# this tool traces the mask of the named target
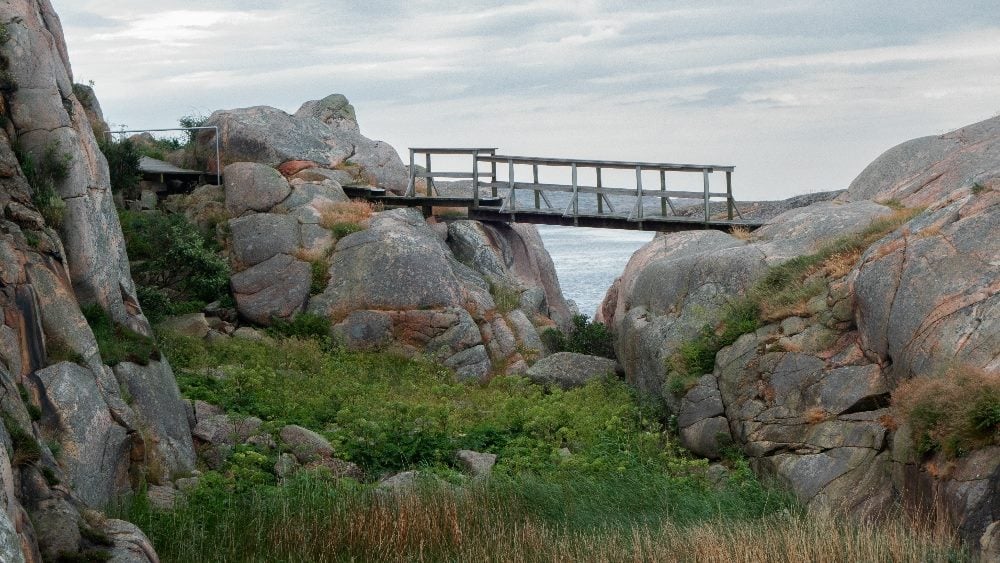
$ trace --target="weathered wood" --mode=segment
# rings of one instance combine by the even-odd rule
[[[481,162],[498,162],[502,163],[512,161],[516,164],[536,164],[544,166],[571,166],[575,164],[580,167],[597,167],[619,169],[633,169],[638,166],[644,170],[659,171],[657,170],[696,172],[701,172],[706,169],[710,171],[733,171],[735,167],[731,166],[708,164],[653,163],[647,162],[612,161],[592,160],[545,158],[504,155],[495,155],[478,157]]]
[[[353,191],[362,197],[391,206],[421,206],[427,214],[434,205],[470,207],[469,217],[486,220],[666,231],[702,228],[728,229],[734,226],[758,227],[758,223],[732,220],[739,212],[732,194],[732,166],[567,159],[497,155],[495,148],[442,148],[410,148],[411,169],[405,197],[384,195],[384,190]],[[433,171],[431,157],[436,154],[453,155],[468,155],[472,157],[472,172]],[[472,179],[472,197],[442,197],[434,184],[434,178]],[[668,190],[666,177],[667,173],[702,173],[703,191]],[[605,186],[604,169],[634,170],[636,184],[631,188]],[[679,217],[672,198],[701,200],[704,204],[704,217]],[[541,183],[539,171],[542,166],[570,168],[570,184]],[[711,198],[725,198],[727,203],[727,220],[713,220],[710,215]],[[726,173],[726,192],[711,192],[709,174],[717,171]],[[595,194],[598,213],[580,213],[580,194]],[[617,211],[609,196],[635,197],[635,204],[631,210]],[[570,197],[565,210],[555,210],[547,193],[568,193]],[[642,174],[647,171],[658,171],[660,178],[658,189],[644,189]],[[579,168],[594,168],[597,186],[580,185]],[[514,168],[518,164],[532,166],[531,182],[517,182]],[[517,190],[531,190],[534,201],[521,210],[517,205]],[[656,198],[660,202],[658,215],[649,215],[643,204],[646,197]],[[429,192],[424,196],[415,195],[416,178],[427,178]],[[417,152],[425,155],[426,171],[417,172],[414,164]],[[497,179],[497,166],[500,162],[507,164],[507,179],[502,182]],[[494,197],[480,197],[480,189],[488,185]],[[496,197],[500,189],[507,191],[505,198]],[[488,172],[480,165],[487,163]]]

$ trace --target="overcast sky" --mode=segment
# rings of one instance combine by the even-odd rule
[[[63,21],[77,82],[93,81],[109,122],[134,128],[170,127],[183,115],[265,104],[294,112],[303,101],[343,92],[356,107],[363,134],[393,144],[405,156],[407,146],[497,146],[505,153],[563,157],[734,164],[737,199],[770,198],[845,187],[867,163],[888,147],[916,136],[941,133],[1000,113],[1000,4],[997,0],[677,1],[558,0],[527,2],[380,0],[353,2],[305,0],[226,0],[216,1],[52,0]]]

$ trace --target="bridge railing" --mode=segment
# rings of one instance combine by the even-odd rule
[[[490,165],[489,181],[482,181],[476,165],[473,170],[473,197],[477,198],[482,187],[488,187],[495,197],[499,190],[506,190],[501,212],[515,214],[518,210],[559,213],[548,196],[555,193],[570,194],[566,206],[561,212],[563,216],[580,216],[580,197],[585,194],[596,196],[596,215],[618,216],[633,221],[641,221],[658,216],[646,209],[646,201],[659,201],[660,218],[678,217],[677,199],[703,199],[704,221],[711,220],[711,200],[725,199],[728,220],[733,220],[735,214],[739,214],[732,192],[732,180],[733,166],[543,158],[490,154],[476,154],[475,163]],[[702,175],[702,189],[698,191],[668,189],[667,174],[674,175],[680,173]],[[635,170],[634,183],[627,187],[607,185],[603,174],[605,170]],[[540,168],[549,176],[553,175],[553,169],[564,173],[569,170],[569,183],[549,183],[540,181]],[[616,209],[611,197],[616,195],[620,203],[623,195],[635,198],[632,208],[627,214]],[[725,191],[712,191],[710,176],[717,172],[725,174]],[[656,190],[643,184],[643,172],[658,172],[659,180]],[[531,191],[534,199],[526,206],[518,206],[517,190]],[[579,180],[582,170],[591,170],[597,185],[583,185]],[[531,166],[531,178],[517,179],[514,166]],[[507,169],[506,179],[498,180],[496,172],[498,165]]]
[[[416,197],[416,183],[418,178],[426,179],[427,196],[433,196],[436,192],[440,195],[434,183],[434,178],[455,180],[472,179],[474,184],[478,183],[480,178],[484,176],[490,178],[490,183],[496,183],[496,164],[491,165],[489,172],[479,172],[479,157],[495,156],[497,148],[409,148],[410,172],[405,197]],[[471,173],[467,171],[434,171],[432,160],[432,155],[463,156],[471,156]],[[419,171],[415,161],[417,155],[424,155],[424,169]]]

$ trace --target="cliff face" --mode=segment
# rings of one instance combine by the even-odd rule
[[[142,338],[152,334],[136,298],[123,240],[110,193],[107,165],[98,148],[87,115],[76,95],[59,20],[47,0],[14,0],[0,3],[0,19],[6,39],[0,47],[5,72],[0,137],[0,204],[4,211],[0,224],[0,305],[5,313],[0,331],[0,384],[3,388],[0,463],[0,561],[32,561],[91,550],[109,551],[120,561],[157,560],[142,533],[128,523],[105,519],[88,507],[98,508],[144,479],[155,482],[194,468],[194,454],[187,417],[168,363],[154,355],[144,366],[124,361],[112,367],[105,365],[96,338],[80,308],[87,304]],[[88,530],[107,535],[113,545],[101,545]]]
[[[695,452],[714,458],[730,440],[741,447],[758,469],[784,480],[812,510],[844,509],[862,514],[880,514],[901,498],[921,506],[939,500],[963,536],[975,547],[991,523],[999,519],[1000,446],[987,446],[951,461],[917,455],[912,430],[889,409],[897,386],[918,376],[959,377],[952,374],[970,370],[996,375],[1000,365],[1000,117],[940,136],[917,139],[889,150],[869,166],[835,202],[817,204],[783,213],[743,241],[722,233],[696,232],[659,237],[637,252],[602,304],[601,313],[616,329],[616,346],[629,378],[644,389],[664,397],[677,416],[683,442]],[[718,329],[728,308],[761,284],[780,279],[771,267],[796,259],[802,264],[824,248],[832,248],[798,284],[808,300],[769,314],[761,327],[717,352],[713,369],[688,387],[665,386],[684,344],[698,339],[707,325]],[[900,216],[887,206],[914,208],[915,216],[854,255],[845,250],[848,239],[870,233],[873,220]]]

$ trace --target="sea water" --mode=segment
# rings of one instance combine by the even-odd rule
[[[648,232],[574,227],[537,226],[545,247],[552,258],[562,291],[566,298],[575,301],[581,314],[593,318],[608,288],[623,271],[633,252],[652,239],[655,233]]]

